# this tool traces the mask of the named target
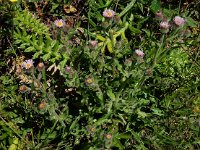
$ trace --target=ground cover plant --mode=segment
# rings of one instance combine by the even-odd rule
[[[200,86],[199,78],[200,18],[200,0],[190,0],[127,0],[123,1],[119,0],[51,0],[0,0],[0,60],[0,149],[19,150],[23,149],[54,150],[72,149],[76,150],[141,149],[162,150],[177,149],[200,149],[200,132]]]

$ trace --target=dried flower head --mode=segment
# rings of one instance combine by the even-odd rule
[[[38,71],[40,71],[44,70],[45,66],[43,62],[40,62],[37,66]]]
[[[143,51],[137,49],[136,51],[135,49],[135,54],[140,57],[143,58],[145,54],[144,53]]]
[[[29,69],[31,69],[33,67],[33,63],[34,63],[32,59],[28,59],[30,60],[25,60],[22,64],[22,68]]]
[[[30,91],[30,88],[27,86],[25,85],[21,85],[19,86],[19,90],[21,93],[25,93]]]
[[[114,17],[115,13],[116,12],[110,9],[106,9],[105,11],[104,9],[103,15],[104,17],[109,19]]]
[[[60,28],[64,26],[65,24],[64,20],[60,19],[56,20],[55,19],[54,23],[56,27]]]
[[[28,76],[24,74],[20,74],[18,77],[20,78],[20,83],[22,83],[31,84],[33,81],[29,79],[28,80]]]
[[[174,22],[177,26],[181,26],[184,25],[186,21],[185,20],[185,19],[179,16],[175,16],[174,21]]]

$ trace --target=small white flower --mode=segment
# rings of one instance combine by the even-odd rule
[[[28,59],[30,60],[25,60],[22,64],[22,68],[29,69],[33,67],[33,63],[34,63],[32,59]]]
[[[179,16],[175,16],[174,21],[174,23],[178,26],[183,26],[181,25],[185,24],[185,19]]]
[[[60,19],[56,20],[55,19],[54,23],[56,27],[60,28],[64,26],[65,24],[64,20]]]

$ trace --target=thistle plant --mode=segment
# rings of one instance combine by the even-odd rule
[[[199,47],[199,26],[197,18],[191,11],[194,6],[181,2],[177,3],[171,1],[165,2],[156,0],[148,1],[138,1],[134,0],[122,1],[104,0],[97,1],[91,0],[89,1],[77,1],[62,3],[55,1],[20,1],[14,2],[6,1],[6,8],[11,6],[13,19],[12,30],[12,39],[4,49],[6,53],[0,54],[2,75],[0,77],[0,148],[9,149],[118,149],[199,149],[199,107],[200,101],[198,92],[199,88]],[[196,17],[196,21],[191,18]]]

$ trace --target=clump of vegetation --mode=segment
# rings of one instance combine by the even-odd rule
[[[108,149],[199,149],[199,130],[200,124],[199,117],[200,113],[199,74],[199,49],[200,45],[199,26],[199,1],[180,1],[138,0],[116,1],[112,0],[84,1],[77,0],[69,1],[50,1],[0,0],[1,13],[0,18],[0,57],[1,61],[0,92],[0,148],[12,150],[23,149],[81,149],[85,150]]]

